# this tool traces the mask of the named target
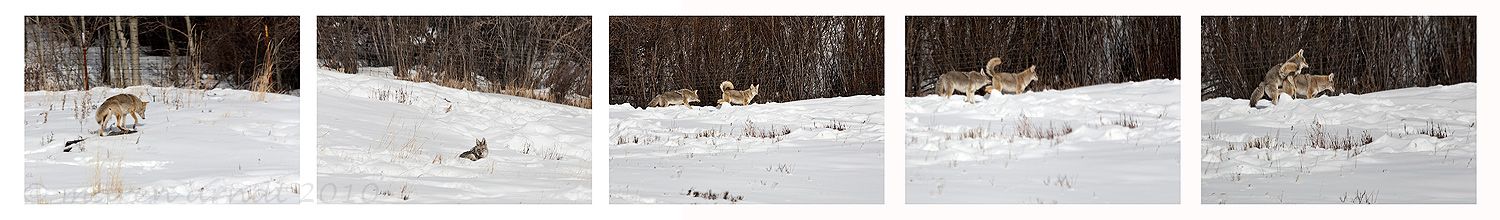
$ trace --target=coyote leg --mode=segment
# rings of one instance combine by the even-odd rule
[[[1271,98],[1273,102],[1273,105],[1279,105],[1279,97],[1280,93],[1279,92],[1275,92],[1273,93],[1268,93],[1266,94],[1271,94]]]
[[[116,126],[123,132],[127,130],[123,127],[123,117],[121,117],[122,115],[121,116],[117,116],[115,117],[117,121]]]

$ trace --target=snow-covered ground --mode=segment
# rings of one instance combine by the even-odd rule
[[[1202,101],[1202,203],[1234,203],[1474,203],[1476,198],[1476,83],[1464,83],[1456,85],[1397,89],[1358,95],[1352,94],[1293,100],[1283,95],[1280,105],[1272,106],[1269,100],[1260,101],[1258,109],[1248,107],[1245,99],[1218,98]],[[1319,148],[1314,145],[1350,147],[1346,149]]]
[[[334,203],[589,203],[591,198],[590,114],[588,109],[499,94],[482,93],[394,79],[387,68],[362,68],[360,74],[352,75],[325,69],[318,69],[318,165],[319,202]],[[474,161],[458,157],[460,153],[471,149],[479,137],[487,140],[489,157]]]
[[[300,194],[311,192],[299,182],[299,97],[268,93],[266,101],[252,100],[253,92],[241,90],[199,90],[137,86],[122,89],[98,88],[88,91],[46,91],[26,92],[24,108],[25,134],[24,150],[25,172],[25,202],[30,203],[299,203]],[[140,120],[135,133],[99,137],[95,114],[98,105],[109,97],[121,93],[133,94],[148,102],[145,119]],[[83,139],[72,146],[71,152],[63,152],[68,142]],[[108,132],[116,132],[111,118]],[[126,128],[135,121],[127,118]]]
[[[639,109],[624,104],[610,106],[610,203],[881,203],[883,199],[884,132],[882,96],[853,96],[716,108],[679,106]]]
[[[1148,81],[1098,85],[1058,91],[1052,90],[1012,95],[976,96],[977,104],[966,103],[962,94],[947,98],[937,95],[906,98],[906,201],[910,203],[1179,203],[1180,141],[1180,82],[1176,80],[1150,80]]]

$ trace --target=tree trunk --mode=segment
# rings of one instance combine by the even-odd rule
[[[129,30],[130,34],[129,41],[129,55],[131,71],[133,80],[130,84],[134,85],[140,85],[141,83],[140,51],[139,42],[139,22],[137,17],[131,17],[129,20]]]
[[[343,59],[341,64],[344,73],[354,74],[358,73],[358,68],[357,55],[355,51],[356,44],[352,43],[345,43],[343,49],[345,50],[340,54]],[[352,24],[344,25],[343,32],[345,36],[345,39],[354,39],[354,34],[355,30]]]
[[[41,60],[42,54],[39,46],[42,45],[43,40],[38,38],[39,32],[43,24],[39,24],[38,19],[31,17],[27,17],[24,29],[25,39],[25,51],[24,57],[27,64],[24,72],[25,78],[25,91],[32,91],[39,90],[43,78],[45,74],[42,74],[39,67],[33,66],[43,66]]]
[[[89,79],[88,75],[89,75],[87,59],[88,50],[87,35],[85,31],[86,20],[78,17],[69,17],[68,19],[78,37],[77,43],[78,47],[82,49],[82,52],[77,54],[79,65],[82,69],[81,79],[82,78],[80,90],[90,90]]]
[[[131,80],[128,75],[129,67],[129,61],[127,61],[126,47],[127,41],[124,33],[125,29],[122,18],[118,16],[115,16],[113,24],[113,40],[115,48],[113,49],[115,58],[115,62],[111,64],[117,69],[114,73],[117,78],[112,78],[116,83],[116,88],[121,88],[128,87]]]
[[[110,57],[110,81],[111,87],[118,88],[122,88],[125,80],[124,73],[124,66],[121,64],[125,62],[122,57],[124,54],[122,49],[124,42],[122,42],[121,32],[121,20],[119,16],[115,16],[110,24],[109,41],[110,48],[108,53]]]
[[[171,33],[166,35],[168,44],[169,58],[166,72],[165,74],[168,78],[167,82],[168,82],[173,86],[178,87],[182,86],[180,67],[177,55],[177,47]]]
[[[190,16],[184,16],[186,23],[186,34],[188,46],[188,63],[189,73],[191,74],[190,78],[192,78],[192,86],[202,89],[200,84],[202,76],[199,71],[197,51],[195,41],[195,33]]]
[[[116,87],[114,81],[116,80],[115,73],[115,65],[113,53],[115,53],[113,43],[114,45],[114,36],[110,29],[106,31],[104,41],[99,56],[101,63],[101,69],[102,73],[100,78],[101,82],[111,87]],[[111,22],[106,21],[106,27],[113,27]]]
[[[405,57],[402,46],[403,40],[398,37],[393,17],[386,17],[386,20],[388,28],[389,43],[388,45],[391,49],[389,51],[393,69],[393,75],[398,78],[406,78],[408,66],[405,61]]]

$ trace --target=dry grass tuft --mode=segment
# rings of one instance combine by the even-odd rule
[[[689,189],[683,195],[711,200],[717,200],[721,199],[730,201],[732,203],[736,203],[743,200],[743,195],[734,195],[727,191],[720,192],[716,193],[711,190],[701,191],[693,189]]]
[[[1060,187],[1068,189],[1073,189],[1074,181],[1072,177],[1065,175],[1059,175],[1055,177],[1047,177],[1042,181],[1043,185]]]
[[[1064,136],[1073,132],[1073,128],[1069,125],[1065,123],[1060,126],[1050,123],[1045,127],[1038,126],[1031,123],[1029,117],[1022,116],[1016,127],[1017,135],[1021,137],[1036,139],[1045,139],[1059,141],[1061,141],[1056,138]]]
[[[979,127],[974,127],[957,134],[950,134],[947,139],[951,140],[954,139],[984,139],[991,138],[999,136],[990,132],[987,128]]]
[[[1373,191],[1359,190],[1355,192],[1347,192],[1342,195],[1339,199],[1340,202],[1346,204],[1374,204],[1378,203],[1379,191]]]
[[[381,144],[380,149],[386,149],[392,153],[391,161],[396,162],[419,157],[419,155],[424,155],[425,149],[424,145],[428,138],[424,137],[419,124],[413,124],[409,126],[402,124],[398,124],[395,119],[396,115],[394,113],[388,121],[385,134],[380,142]]]
[[[1433,121],[1429,121],[1427,124],[1427,128],[1418,130],[1416,133],[1425,135],[1441,139],[1449,137],[1449,130],[1445,127]],[[1410,131],[1407,132],[1410,133]]]
[[[1121,117],[1115,120],[1109,122],[1109,124],[1121,126],[1133,129],[1137,128],[1139,125],[1138,121],[1134,117],[1121,113],[1120,115]]]
[[[117,157],[107,150],[96,154],[93,162],[93,168],[90,177],[90,196],[96,196],[102,194],[113,194],[116,199],[120,198],[123,194],[125,190],[122,171],[124,156]]]
[[[1349,133],[1351,132],[1346,129],[1346,134],[1342,137],[1326,132],[1324,126],[1319,121],[1313,121],[1312,130],[1308,137],[1309,143],[1311,148],[1336,150],[1342,150],[1358,152],[1358,148],[1369,143],[1373,142],[1373,138],[1367,131],[1363,131],[1362,136],[1357,139]]]
[[[755,126],[753,121],[746,120],[743,130],[744,132],[744,137],[764,138],[780,140],[780,137],[791,133],[792,132],[789,128],[785,127],[770,126],[770,128],[760,128]]]
[[[1252,138],[1250,142],[1246,142],[1244,146],[1240,148],[1241,150],[1258,149],[1279,149],[1284,148],[1287,144],[1276,141],[1275,137],[1267,135],[1269,136],[1263,136]]]
[[[656,137],[652,137],[630,136],[621,135],[619,136],[615,136],[615,145],[636,144],[651,144],[660,141],[660,138]]]

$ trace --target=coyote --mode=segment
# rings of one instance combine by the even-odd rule
[[[468,151],[463,152],[458,156],[461,158],[469,159],[472,161],[476,161],[483,158],[487,157],[487,140],[483,138],[476,140],[475,146]]]
[[[1336,92],[1335,85],[1333,81],[1335,74],[1331,73],[1323,76],[1316,75],[1302,74],[1292,76],[1283,81],[1282,93],[1288,94],[1295,98],[1302,94],[1304,98],[1312,98],[1313,95],[1325,90],[1332,92]]]
[[[1020,73],[992,73],[993,83],[991,89],[996,90],[1000,93],[1004,93],[1019,94],[1024,92],[1031,82],[1038,80],[1035,70],[1036,66],[1032,65]]]
[[[973,103],[973,96],[975,91],[985,87],[992,82],[990,75],[994,72],[993,68],[1003,63],[1000,58],[995,57],[988,60],[982,73],[971,71],[964,72],[960,71],[950,71],[939,76],[936,87],[939,93],[946,99],[952,95],[955,90],[961,91],[966,94],[965,102]]]
[[[1252,108],[1261,97],[1269,96],[1272,100],[1274,104],[1278,103],[1280,93],[1283,85],[1282,82],[1286,81],[1288,77],[1295,75],[1300,74],[1302,69],[1309,66],[1303,56],[1303,50],[1300,50],[1286,61],[1273,67],[1267,71],[1262,81],[1251,95],[1249,104]],[[1290,88],[1296,92],[1296,88]]]
[[[694,102],[700,101],[696,90],[684,89],[665,92],[654,97],[647,106],[656,107],[664,107],[674,105],[690,105]]]
[[[135,96],[130,94],[119,94],[109,98],[99,105],[96,114],[96,121],[101,127],[99,131],[100,136],[105,136],[105,128],[108,123],[107,119],[112,115],[116,120],[116,127],[123,131],[127,131],[123,126],[123,117],[129,115],[134,120],[133,129],[135,124],[139,124],[139,120],[145,118],[145,111],[147,104]]]
[[[720,86],[722,93],[722,98],[718,100],[719,106],[727,103],[732,105],[734,104],[749,105],[752,100],[758,93],[758,85],[752,84],[749,89],[743,90],[734,90],[734,85],[729,81],[723,81]]]

